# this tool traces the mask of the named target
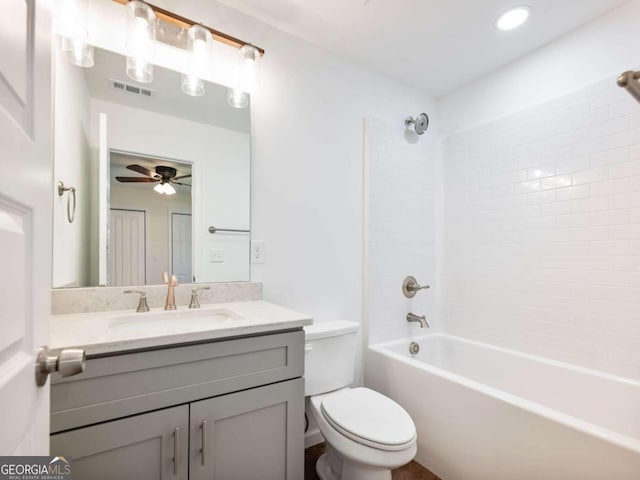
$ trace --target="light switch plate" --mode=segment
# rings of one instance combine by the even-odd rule
[[[209,252],[209,259],[210,263],[224,263],[224,250],[222,249],[210,249]]]
[[[264,241],[251,241],[251,263],[256,264],[260,264],[264,263]]]

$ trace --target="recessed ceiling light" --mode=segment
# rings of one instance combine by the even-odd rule
[[[527,6],[518,6],[508,10],[499,16],[496,22],[496,27],[500,30],[511,30],[516,28],[525,23],[529,16],[531,11],[531,8]]]

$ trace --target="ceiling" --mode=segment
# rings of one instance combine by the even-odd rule
[[[125,58],[117,53],[95,48],[95,67],[84,70],[85,78],[91,97],[140,109],[246,133],[250,133],[250,109],[236,109],[227,104],[227,87],[208,82],[205,85],[205,95],[201,97],[186,96],[181,90],[181,73],[155,66],[153,83],[147,84],[138,84],[125,74]],[[116,90],[109,84],[112,79],[129,84],[141,86],[152,90],[151,97],[138,96]]]
[[[223,3],[296,36],[365,65],[377,71],[425,90],[435,97],[441,97],[500,67],[505,65],[589,21],[627,2],[628,0],[323,0],[218,0]],[[498,15],[510,7],[524,4],[532,7],[531,17],[523,27],[509,32],[499,31],[493,26]]]

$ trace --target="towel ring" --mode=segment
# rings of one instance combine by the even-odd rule
[[[65,192],[69,192],[67,199],[67,218],[69,223],[73,223],[75,218],[76,206],[76,191],[75,187],[66,187],[62,181],[58,181],[58,195],[63,196]],[[73,200],[73,205],[71,208],[71,196]]]

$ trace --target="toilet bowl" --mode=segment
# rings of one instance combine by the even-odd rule
[[[384,395],[366,388],[344,388],[353,381],[355,353],[357,346],[355,341],[358,325],[352,322],[329,322],[305,328],[306,338],[305,355],[305,392],[309,399],[309,411],[316,421],[325,440],[327,451],[317,461],[316,470],[321,480],[391,480],[391,470],[410,462],[416,454],[416,430],[412,419],[402,407]]]
[[[345,389],[309,398],[311,408],[327,446],[327,452],[317,461],[316,470],[321,480],[391,480],[391,470],[410,462],[416,454],[416,432],[414,423],[404,409],[390,399],[372,390],[364,388]]]

